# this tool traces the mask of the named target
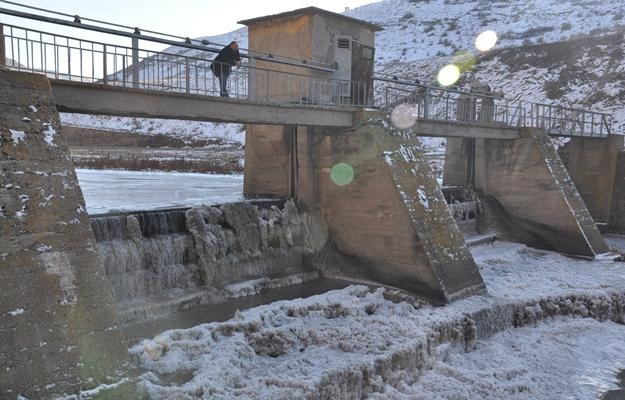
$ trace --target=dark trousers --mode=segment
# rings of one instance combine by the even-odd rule
[[[222,73],[218,76],[220,85],[220,96],[223,97],[228,97],[227,82],[230,74],[224,71],[222,71]]]

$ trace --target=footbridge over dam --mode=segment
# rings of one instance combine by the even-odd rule
[[[550,135],[592,140],[598,151],[620,152],[608,115],[585,110],[507,100],[484,93],[452,91],[373,74],[376,25],[311,7],[241,22],[249,26],[248,62],[229,77],[229,98],[222,98],[206,52],[216,51],[209,44],[151,38],[137,30],[127,33],[71,21],[0,9],[3,14],[118,35],[133,41],[130,46],[80,39],[3,24],[0,51],[0,268],[0,369],[0,386],[7,393],[39,397],[76,391],[88,383],[109,381],[127,360],[125,338],[119,327],[119,299],[130,302],[135,289],[154,295],[163,287],[176,290],[176,274],[195,277],[200,291],[223,289],[228,277],[249,278],[252,271],[278,273],[290,259],[324,275],[391,286],[440,304],[486,292],[485,284],[423,151],[419,136],[448,137],[444,183],[471,188],[479,198],[486,216],[507,238],[577,256],[596,257],[609,251],[576,185],[550,139]],[[292,199],[284,208],[263,209],[251,204],[172,212],[182,249],[171,281],[131,286],[122,275],[130,270],[102,260],[102,249],[115,240],[126,240],[125,248],[135,249],[159,233],[146,225],[152,217],[120,216],[89,221],[80,188],[64,139],[58,112],[246,123],[244,195],[248,198]],[[141,50],[139,41],[152,41],[197,51],[190,57],[175,48],[162,52]],[[593,203],[616,214],[624,207],[616,201]],[[614,174],[602,184],[614,186],[610,193],[622,193]],[[147,279],[148,273],[135,265],[131,279]],[[243,253],[245,262],[237,264],[232,252]],[[595,166],[619,170],[616,162]],[[592,180],[579,174],[581,184]],[[583,154],[572,147],[569,154]],[[160,248],[162,241],[148,244]]]

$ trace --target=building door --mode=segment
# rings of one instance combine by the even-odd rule
[[[373,47],[364,45],[352,40],[352,73],[351,80],[359,83],[352,86],[352,100],[355,104],[364,105],[371,105],[373,98],[373,78],[374,56],[375,49]]]

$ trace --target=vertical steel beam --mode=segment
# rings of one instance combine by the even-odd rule
[[[132,36],[132,65],[131,69],[132,75],[132,86],[135,88],[139,87],[139,64],[138,66],[139,60],[139,40],[138,36]]]
[[[5,45],[4,28],[1,22],[0,24],[0,66],[6,65],[6,50]]]

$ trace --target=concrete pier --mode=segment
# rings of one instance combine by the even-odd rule
[[[388,130],[388,124],[379,113],[366,113],[361,124],[354,128],[342,130],[298,127],[297,132],[296,189],[297,199],[302,208],[321,215],[329,228],[331,248],[325,264],[319,267],[327,273],[356,279],[369,280],[403,289],[438,302],[447,302],[473,294],[485,292],[485,288],[478,270],[459,230],[449,211],[445,200],[425,158],[416,135]],[[353,171],[353,179],[343,182],[332,178],[333,169],[340,163],[350,166]],[[260,182],[272,178],[264,169],[248,169],[245,178]]]
[[[293,139],[292,132],[298,128],[293,126],[256,125],[246,125],[244,195],[248,198],[288,198],[290,193],[289,186],[290,177],[294,174],[291,168],[291,157],[293,145]]]
[[[118,370],[128,358],[125,338],[118,328],[116,310],[102,264],[95,251],[94,237],[86,214],[84,201],[67,148],[63,143],[59,117],[54,104],[48,79],[41,75],[13,72],[0,69],[0,91],[2,95],[0,121],[0,312],[0,398],[50,398],[116,380]]]

